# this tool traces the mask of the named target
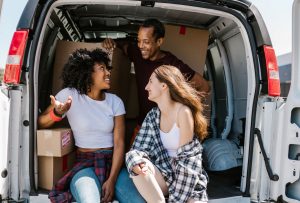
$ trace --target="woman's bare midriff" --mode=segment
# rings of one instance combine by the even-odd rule
[[[100,150],[112,150],[113,148],[114,147],[104,148],[91,148],[93,149],[86,148],[82,148],[78,147],[77,150],[81,152],[94,152]]]

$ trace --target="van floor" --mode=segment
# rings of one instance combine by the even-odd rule
[[[207,191],[209,199],[216,199],[230,197],[236,196],[240,196],[242,193],[240,190],[241,177],[242,173],[242,167],[234,167],[236,168],[229,169],[225,171],[219,172],[217,172],[207,171],[209,178],[208,188]]]
[[[32,203],[51,203],[51,202],[48,198],[48,194],[41,193],[43,194],[40,194],[36,196],[30,196],[29,202]]]
[[[209,199],[211,200],[213,199],[217,199],[229,197],[240,196],[243,194],[240,190],[240,184],[242,172],[242,167],[236,167],[231,169],[225,170],[227,171],[217,172],[207,171],[209,178],[208,188],[207,190]],[[37,196],[31,196],[30,198],[30,202],[36,203],[45,202],[45,203],[50,202],[48,198],[48,191],[40,189],[39,192],[40,194]]]

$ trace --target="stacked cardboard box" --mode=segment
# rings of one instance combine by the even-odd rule
[[[58,129],[45,129],[37,131],[37,151],[38,157],[39,179],[38,183],[39,187],[44,189],[51,190],[53,185],[65,174],[71,169],[75,161],[74,141],[71,129],[67,128],[60,128]]]

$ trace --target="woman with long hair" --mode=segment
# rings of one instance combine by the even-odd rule
[[[145,89],[148,91],[148,99],[156,103],[159,107],[154,107],[147,115],[137,136],[130,151],[126,155],[126,164],[134,183],[141,194],[147,202],[152,203],[165,202],[165,198],[168,197],[168,202],[208,202],[206,190],[208,179],[206,172],[202,169],[202,148],[200,142],[207,136],[207,121],[203,115],[203,108],[200,95],[186,80],[180,71],[174,66],[163,65],[154,70]]]
[[[101,50],[97,49],[90,51],[86,49],[80,49],[73,52],[70,57],[63,70],[62,76],[64,88],[58,92],[56,96],[50,96],[51,100],[51,105],[39,116],[38,121],[39,128],[48,128],[66,116],[72,129],[77,149],[75,165],[69,172],[56,183],[49,195],[51,202],[70,202],[74,199],[79,203],[111,202],[115,196],[121,203],[144,202],[143,198],[139,194],[131,180],[126,169],[121,169],[124,159],[124,147],[125,125],[124,120],[125,109],[122,100],[117,96],[106,91],[110,88],[111,67],[109,65],[109,58],[107,54]]]

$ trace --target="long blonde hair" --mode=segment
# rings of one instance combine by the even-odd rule
[[[202,95],[188,83],[183,75],[178,68],[168,65],[162,65],[155,69],[154,72],[156,76],[159,81],[166,84],[169,88],[171,99],[175,101],[183,104],[187,106],[191,109],[194,121],[194,130],[196,135],[202,140],[207,136],[207,125],[208,127],[207,120],[203,114],[203,104],[201,103],[201,99]]]

